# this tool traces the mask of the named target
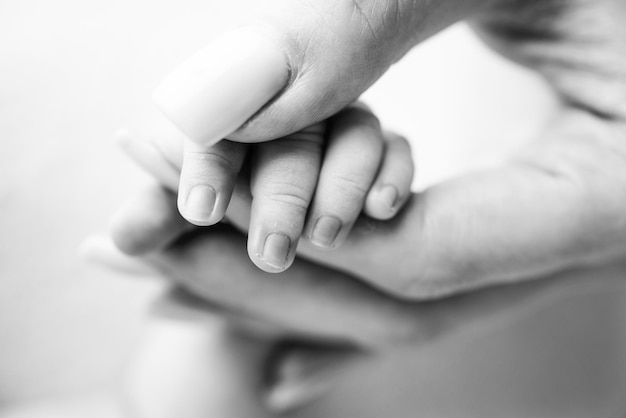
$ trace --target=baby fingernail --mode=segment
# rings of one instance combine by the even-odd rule
[[[397,207],[399,200],[399,193],[396,187],[391,185],[386,185],[381,188],[379,193],[381,200],[384,204],[390,211],[394,211]]]
[[[279,47],[259,34],[248,31],[237,31],[229,34],[217,40],[184,63],[162,82],[154,94],[154,99],[167,117],[194,142],[204,145],[212,145],[236,130],[282,89],[287,82],[289,69],[285,56]]]
[[[263,251],[261,255],[262,260],[271,267],[282,270],[286,267],[291,244],[290,238],[284,234],[280,233],[271,233],[266,238],[264,244]]]
[[[183,216],[189,221],[197,225],[208,225],[216,202],[216,193],[214,189],[207,185],[197,185],[192,187],[184,201],[182,212]]]
[[[331,216],[322,216],[317,219],[314,225],[310,238],[311,242],[317,246],[325,248],[331,248],[333,245],[339,233],[343,223],[335,217]]]

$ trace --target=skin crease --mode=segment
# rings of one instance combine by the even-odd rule
[[[290,70],[290,77],[286,87],[242,127],[227,138],[243,142],[255,142],[281,137],[327,118],[354,101],[413,46],[453,23],[492,2],[488,0],[475,0],[463,2],[444,1],[433,2],[397,0],[388,2],[353,0],[293,1],[285,0],[269,0],[260,4],[258,10],[240,26],[256,31],[274,42],[286,55]]]
[[[496,286],[493,291],[483,291],[426,303],[417,303],[390,298],[344,273],[300,258],[296,260],[292,268],[279,275],[271,275],[255,268],[242,251],[244,237],[231,227],[217,226],[209,233],[192,232],[172,246],[163,244],[165,248],[142,255],[137,259],[179,284],[204,300],[208,300],[237,315],[258,319],[274,325],[288,335],[308,334],[322,340],[351,342],[370,349],[379,349],[405,342],[422,343],[444,335],[459,324],[468,325],[475,315],[477,324],[492,316],[491,310],[510,309],[517,305],[522,312],[533,301],[540,302],[561,295],[594,287],[584,280],[584,269],[570,281],[571,273],[515,286]],[[179,217],[180,225],[169,224],[168,229],[156,228],[153,222],[135,223],[134,235],[150,240],[161,239],[168,233],[171,238],[179,235],[182,229],[190,227]],[[135,207],[153,205],[168,206],[171,214],[176,215],[172,193],[157,186],[146,189],[135,201]],[[236,211],[246,209],[242,204],[241,208],[233,207],[230,218],[245,217]],[[326,308],[321,312],[318,308],[321,304]],[[199,307],[197,299],[191,306]]]
[[[340,228],[331,242],[315,243],[323,248],[339,246],[348,234],[354,222],[362,211],[375,219],[390,219],[401,209],[409,195],[414,171],[410,146],[401,136],[383,132],[377,118],[365,107],[355,104],[336,115],[324,127],[316,125],[277,141],[252,146],[248,157],[251,182],[250,195],[254,196],[246,223],[248,235],[248,252],[252,260],[264,271],[277,272],[278,268],[269,266],[260,256],[266,234],[279,232],[286,234],[293,243],[288,265],[293,260],[295,249],[306,220],[308,225],[304,232],[314,243],[316,221],[326,216],[340,221]],[[177,136],[162,135],[143,140],[127,131],[120,131],[117,136],[118,143],[135,161],[173,190],[178,190],[179,169],[182,164],[182,142]],[[233,188],[237,174],[228,168],[224,159],[216,159],[215,163],[209,164],[204,172],[207,177],[216,179],[213,184],[227,184],[226,190]],[[223,141],[213,148],[231,151],[225,154],[236,155],[246,145],[229,141]],[[130,253],[137,253],[145,244],[136,249],[122,238],[118,242],[121,248]],[[227,193],[218,193],[225,212],[230,196],[230,191],[227,199],[222,197]],[[386,190],[393,188],[394,200],[390,203]],[[326,140],[322,163],[322,144]],[[161,204],[155,212],[164,212]],[[352,159],[346,165],[346,156]]]
[[[302,254],[332,267],[354,269],[358,276],[396,295],[417,299],[436,297],[503,281],[510,282],[552,272],[573,265],[587,264],[622,254],[624,230],[623,209],[624,160],[623,121],[626,39],[619,17],[626,13],[618,1],[607,0],[593,3],[583,1],[553,2],[504,1],[492,4],[472,3],[460,9],[446,5],[416,2],[396,3],[404,20],[397,26],[385,26],[385,10],[375,8],[376,2],[360,2],[357,9],[367,17],[357,31],[351,24],[331,26],[341,21],[350,22],[357,4],[351,1],[345,10],[333,4],[334,14],[330,14],[328,3],[298,3],[293,9],[278,2],[268,3],[255,20],[266,35],[286,47],[293,73],[291,85],[231,139],[243,140],[264,139],[299,126],[302,117],[315,120],[322,111],[331,113],[355,97],[415,43],[466,14],[471,16],[474,27],[497,49],[542,73],[563,99],[562,111],[533,144],[513,160],[509,166],[486,173],[477,173],[436,186],[419,195],[403,217],[386,225],[366,222],[364,232],[373,228],[392,241],[386,246],[402,248],[388,260],[398,273],[392,282],[379,279],[386,266],[371,266],[367,256],[379,245],[362,238],[368,234],[353,234],[352,245],[331,254],[319,255],[304,249]],[[337,38],[346,41],[338,44],[330,66],[312,64],[329,61],[326,52]],[[352,83],[343,83],[337,78],[349,68],[357,71]],[[303,21],[300,7],[316,6]],[[545,236],[541,245],[535,245],[535,236]],[[391,38],[393,48],[381,48]],[[318,19],[334,16],[323,24]],[[352,53],[341,50],[347,44]],[[422,19],[433,24],[420,25]],[[322,24],[324,31],[313,29]],[[509,229],[514,221],[520,226]]]
[[[443,184],[413,196],[407,204],[407,208],[391,221],[379,222],[364,217],[360,219],[342,247],[330,252],[322,251],[304,240],[299,247],[300,255],[324,265],[349,271],[366,281],[401,298],[428,299],[465,290],[527,277],[577,264],[596,263],[616,255],[623,247],[619,245],[623,237],[619,225],[621,213],[613,209],[620,204],[619,193],[611,194],[617,200],[611,205],[570,205],[560,200],[565,196],[579,198],[577,190],[557,177],[549,177],[542,190],[536,183],[546,177],[545,171],[536,171],[533,165],[518,163],[505,169],[469,175]],[[136,241],[145,236],[147,244],[170,241],[190,226],[178,220],[176,212],[154,214],[149,208],[155,206],[153,199],[136,199],[133,209],[120,214],[113,232],[117,243],[128,252],[136,252],[133,248],[151,249]],[[497,246],[484,254],[484,264],[478,264],[480,253],[470,252],[462,246],[467,244],[460,234],[451,240],[460,221],[454,220],[460,192],[467,208],[472,208],[487,223],[507,222],[507,217],[514,217],[519,227]],[[250,216],[250,191],[240,182],[227,213],[228,219],[242,231],[247,231]],[[472,248],[483,248],[480,243],[488,247],[494,238],[494,232],[482,229],[463,232],[471,239]],[[542,223],[549,216],[553,236],[544,235],[541,247],[535,243],[538,229],[544,230]],[[607,179],[597,178],[599,186],[591,189],[595,193],[604,193],[607,187],[618,187],[613,177]],[[429,206],[437,209],[438,218],[425,220],[420,214]],[[369,256],[379,252],[380,247],[394,248],[382,260]],[[544,193],[539,207],[526,197],[531,193]],[[414,281],[417,269],[423,265],[431,269]],[[577,211],[581,214],[563,218],[562,210]],[[521,209],[528,215],[535,211],[536,215],[518,219],[517,211]],[[466,228],[480,227],[482,222],[459,225]],[[549,245],[561,252],[560,257],[553,257]],[[579,225],[579,216],[587,216],[591,221]],[[147,212],[153,214],[138,221],[138,215]],[[463,259],[470,256],[475,257],[473,266]],[[495,228],[495,234],[507,228],[504,224]],[[386,273],[392,264],[395,273],[392,277]],[[606,215],[596,217],[596,210],[607,211]],[[414,248],[420,248],[419,259],[414,256]],[[405,283],[415,287],[408,293]],[[165,208],[168,203],[159,203],[156,207]],[[516,187],[517,193],[511,194],[511,187]],[[143,225],[151,219],[150,228]],[[539,148],[544,156],[547,148]],[[598,235],[601,226],[605,231]],[[528,258],[535,262],[529,265]]]
[[[299,250],[302,257],[316,263],[314,268],[298,262],[293,272],[313,271],[320,266],[344,272],[405,301],[390,299],[397,307],[411,300],[435,299],[497,284],[523,281],[570,268],[598,264],[624,257],[626,249],[626,149],[624,143],[624,117],[626,72],[626,11],[620,1],[573,1],[545,2],[510,1],[475,15],[472,24],[491,46],[543,74],[562,99],[562,110],[532,144],[512,159],[508,165],[488,171],[469,174],[435,186],[413,196],[399,217],[385,224],[362,218],[344,245],[333,252],[319,252],[304,243]],[[198,256],[208,249],[222,248],[232,237],[207,235],[195,241],[188,241],[159,253],[158,260],[149,261],[168,277],[177,280],[202,297],[215,297],[215,290],[204,274],[211,264]],[[247,307],[248,298],[238,298],[235,281],[230,281],[231,292],[216,297],[225,300],[231,309],[247,309],[247,313],[293,329],[320,326],[317,315],[299,318],[297,326],[285,324],[291,319],[267,306]],[[232,139],[245,139],[255,131],[270,138],[275,131],[264,124],[271,120],[279,127],[281,99],[291,97],[286,93],[269,106]],[[450,299],[440,313],[427,319],[427,329],[434,333],[445,319],[455,318],[454,309],[463,305],[460,299]],[[230,217],[243,230],[246,226],[237,213],[247,211],[246,195],[235,194]],[[377,346],[382,336],[365,333],[350,338],[359,344]],[[502,295],[495,289],[460,296],[475,308],[473,296],[491,294],[497,302]],[[334,314],[332,319],[321,325],[334,336],[340,316]],[[515,295],[517,290],[550,282],[546,280],[505,287]],[[242,294],[246,294],[251,277],[241,274]],[[175,232],[155,229],[148,234],[177,236]],[[388,344],[402,340],[388,336]],[[378,257],[381,248],[386,248],[385,257]],[[297,126],[295,122],[285,125],[287,130]]]
[[[600,118],[599,121],[602,122],[602,128],[598,130],[603,131],[607,131],[602,135],[598,135],[599,142],[601,142],[600,137],[603,137],[607,139],[606,144],[617,142],[619,141],[611,141],[610,139],[613,134],[609,135],[604,135],[611,131],[616,131],[614,132],[617,136],[618,133],[616,132],[618,129],[615,125],[609,124],[603,124],[603,118]],[[481,307],[481,300],[479,296],[483,292],[475,292],[475,293],[467,295],[466,301],[471,305],[471,301],[475,301],[473,305],[475,310],[480,311]],[[307,324],[315,322],[317,318],[313,317],[308,318],[303,316],[298,324],[293,324],[304,329],[306,328]],[[458,321],[457,329],[466,329],[463,320],[466,317],[461,314],[457,317]],[[481,321],[486,321],[495,317],[493,316],[498,316],[497,312],[493,312],[487,315],[483,318],[480,319],[481,323],[485,323]],[[611,182],[607,188],[607,193],[613,193],[614,189],[620,191],[614,187]],[[599,5],[597,9],[601,9],[601,3],[595,2],[592,0],[587,2],[589,7],[594,6],[595,3]],[[245,258],[242,253],[240,258],[233,257],[233,261],[245,262]],[[545,283],[548,284],[543,280],[540,282],[528,283],[529,287],[535,285],[539,286]],[[47,409],[40,414],[43,417],[50,417],[50,410],[46,408]],[[601,240],[602,238],[593,234],[589,234],[589,239],[596,239]],[[455,208],[454,205],[450,205],[450,210],[462,211],[462,208]],[[561,294],[561,291],[559,287],[555,287],[554,292],[556,294]],[[611,89],[611,92],[615,93],[623,90],[620,88]],[[218,237],[215,237],[215,241],[213,245],[219,247]],[[89,115],[84,112],[85,117],[80,119],[90,120]],[[549,165],[550,158],[546,158],[545,164],[542,165],[546,166]],[[334,323],[337,323],[341,322],[341,318],[334,318]],[[536,160],[541,157],[535,152],[533,158]],[[507,141],[506,134],[506,130],[503,133],[503,141]],[[448,305],[447,309],[452,309],[455,305],[452,303]],[[493,296],[495,298],[501,297],[501,294],[494,293]],[[599,286],[603,286],[597,282],[595,276],[593,282]],[[388,323],[387,325],[391,330],[394,323]],[[511,222],[507,224],[507,227],[510,227],[511,225],[515,225],[515,222]],[[459,282],[462,281],[463,276],[459,272]],[[77,416],[90,416],[86,413],[81,414],[77,414]],[[616,193],[615,198],[616,201],[620,199],[620,196]],[[274,305],[280,305],[280,301],[277,299]],[[323,306],[324,300],[319,300],[320,306]],[[528,188],[530,193],[533,189],[532,184]],[[587,280],[589,279],[581,276],[581,281]],[[228,284],[235,286],[237,285],[234,281]],[[446,311],[446,309],[444,309],[444,305],[442,305],[442,310],[441,308],[442,313]],[[605,94],[603,94],[601,98],[599,99],[609,97]],[[89,129],[85,129],[85,134],[89,134]],[[595,159],[589,156],[589,161],[591,162]],[[611,13],[612,15],[621,16],[620,14],[616,13]],[[593,165],[593,164],[589,163],[590,172]],[[72,51],[73,54],[67,55],[72,58],[75,51]],[[367,336],[363,336],[362,340],[367,340]],[[173,413],[165,416],[177,416]],[[542,235],[549,228],[545,227]],[[303,293],[306,294],[307,288],[303,289]],[[177,385],[180,383],[178,382],[172,382],[172,384]],[[62,416],[70,416],[66,412],[64,415],[60,414]],[[619,252],[619,246],[616,247],[616,252]],[[594,129],[600,128],[598,123]],[[50,51],[56,53],[56,49],[53,49]],[[598,206],[603,206],[603,203],[598,203]],[[191,269],[193,266],[188,266],[185,268]],[[502,313],[506,313],[506,311],[503,307]],[[575,131],[580,131],[577,129],[569,128]],[[60,137],[62,137],[64,133],[60,132]],[[515,219],[523,218],[523,216],[519,216]],[[570,280],[570,278],[566,276],[565,280]],[[514,293],[513,289],[516,287],[511,287],[512,293]],[[539,295],[544,294],[541,289]],[[160,247],[164,243],[159,243],[158,246]],[[535,1],[535,4],[542,2],[540,1]],[[572,85],[577,85],[577,83],[569,83]],[[555,149],[552,154],[559,151]],[[189,279],[192,280],[194,276],[190,276]],[[583,137],[580,142],[585,142]],[[171,204],[171,201],[167,201],[168,205]],[[276,313],[276,317],[279,317],[279,313]],[[11,386],[12,384],[9,380],[8,384]],[[198,244],[202,243],[202,241],[197,241]],[[618,4],[617,2],[614,2],[614,6]],[[572,122],[573,121],[578,118],[572,118]],[[250,313],[255,314],[252,309]],[[52,40],[56,39],[55,37],[51,37]],[[171,269],[175,269],[175,266],[172,266]],[[532,303],[529,309],[533,308]],[[140,215],[145,217],[145,214],[140,214]],[[507,266],[502,266],[503,270]],[[198,416],[206,416],[206,412],[205,414]],[[73,39],[68,37],[67,39],[69,40]],[[586,143],[588,143],[591,147],[590,141]],[[617,205],[616,210],[620,208]],[[563,282],[562,284],[566,285],[567,283]],[[294,314],[295,313],[290,313],[290,316]],[[123,8],[122,6],[121,10],[123,13]],[[98,29],[97,25],[94,29]],[[63,94],[62,90],[59,94]],[[606,210],[610,209],[607,206]],[[617,35],[615,39],[619,38]],[[8,415],[11,413],[7,411]],[[259,277],[260,280],[264,279]],[[511,15],[515,15],[512,12]],[[105,13],[104,16],[108,16]],[[620,21],[624,21],[621,18]],[[72,27],[69,24],[68,27]],[[71,43],[70,41],[70,45],[74,45]],[[587,56],[589,54],[583,54]],[[68,84],[69,82],[72,80],[68,80]],[[39,94],[43,94],[43,90],[42,92]],[[420,115],[416,115],[416,119],[417,117]],[[588,203],[587,201],[582,203]],[[538,241],[534,241],[535,244]],[[330,253],[327,253],[328,257]],[[462,273],[462,269],[458,269],[461,271]],[[3,408],[3,414],[5,412]],[[21,413],[20,416],[24,416]],[[268,303],[266,306],[271,304]],[[260,416],[258,415],[252,415],[255,416]],[[593,89],[591,91],[593,94]],[[52,177],[55,179],[57,177]],[[153,245],[155,243],[150,243]],[[471,297],[476,297],[475,299]],[[386,303],[391,303],[390,301]],[[493,38],[493,36],[489,35],[490,36]],[[225,239],[224,237],[220,236],[221,237]],[[8,113],[12,114],[11,112]],[[62,79],[65,80],[65,78]],[[616,233],[617,236],[617,230]],[[171,255],[174,256],[174,254]],[[28,141],[23,141],[26,142]],[[606,170],[609,171],[611,170]],[[499,173],[494,173],[497,174]],[[52,296],[54,295],[49,295]],[[441,301],[444,302],[446,301]],[[470,329],[471,331],[471,326]]]
[[[488,41],[511,57],[540,71],[563,97],[563,110],[542,136],[515,159],[509,167],[489,172],[472,174],[427,190],[410,203],[407,212],[414,212],[388,224],[367,222],[351,237],[355,245],[323,257],[329,265],[341,268],[352,265],[360,276],[399,296],[423,298],[435,297],[503,281],[512,281],[543,274],[571,266],[602,262],[624,254],[624,192],[626,183],[623,114],[626,77],[626,33],[619,17],[626,15],[623,4],[615,1],[531,2],[506,2],[475,19],[474,25]],[[399,247],[409,249],[389,257],[398,274],[396,283],[383,283],[378,279],[383,273],[361,256],[374,250],[364,238],[372,227],[383,236],[407,244]],[[412,254],[415,248],[420,248],[417,264]],[[512,230],[509,226],[512,218],[520,225]],[[536,245],[536,236],[543,236],[542,245]],[[507,231],[506,236],[498,237],[500,231]],[[580,32],[581,19],[586,31]],[[496,246],[493,241],[507,239]],[[544,228],[549,225],[549,236]]]
[[[446,26],[455,22],[474,1],[463,7],[448,7],[448,2],[395,2],[380,4],[375,2],[347,1],[328,1],[321,2],[296,2],[271,1],[263,4],[255,19],[221,38],[198,55],[182,65],[156,90],[155,99],[164,114],[188,136],[180,182],[178,204],[182,215],[198,227],[212,225],[221,218],[230,190],[223,192],[207,168],[221,159],[221,154],[208,146],[223,136],[242,142],[260,142],[298,132],[336,113],[351,103],[416,43],[426,39],[441,28],[431,23]],[[259,267],[266,271],[281,272],[290,265],[295,254],[297,238],[302,228],[297,216],[286,215],[264,225],[257,219],[251,224],[249,254]],[[310,200],[311,186],[306,184],[276,196],[289,205],[292,214],[302,209],[292,207]],[[228,134],[253,113],[254,107],[265,101],[269,91],[278,90],[287,68],[289,73],[287,85],[268,105],[233,136]],[[300,153],[304,156],[309,148],[301,142]],[[227,158],[230,165],[237,167],[243,158],[232,161]],[[263,67],[256,69],[251,63],[261,60]],[[242,89],[249,91],[244,100],[239,100]],[[244,49],[246,38],[251,50]],[[221,109],[224,113],[221,117],[216,115]],[[217,121],[207,124],[204,120]]]
[[[536,140],[506,166],[453,179],[413,195],[404,211],[391,222],[378,222],[362,218],[341,248],[331,252],[321,252],[302,242],[299,254],[317,263],[347,272],[397,297],[405,299],[430,299],[496,284],[524,280],[571,267],[601,263],[624,255],[626,244],[626,183],[624,129],[620,114],[620,93],[605,94],[626,83],[625,65],[619,66],[626,55],[626,33],[620,24],[625,9],[613,0],[593,3],[577,2],[534,3],[522,2],[505,3],[474,19],[473,24],[493,44],[506,45],[510,54],[540,70],[563,97],[562,111]],[[244,231],[247,226],[247,209],[248,193],[235,193],[230,219]],[[583,66],[576,51],[591,47],[593,53]],[[123,241],[125,226],[133,223],[127,218],[117,230],[116,236]],[[580,16],[591,16],[584,32],[578,31]],[[373,257],[381,248],[388,248],[384,258]],[[540,19],[547,10],[551,19]],[[177,235],[171,229],[162,234]],[[392,267],[394,276],[386,274]]]

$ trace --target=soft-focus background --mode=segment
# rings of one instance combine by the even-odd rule
[[[0,2],[0,416],[30,416],[17,412],[21,406],[54,400],[93,399],[97,405],[118,382],[120,373],[142,331],[143,313],[160,288],[158,283],[106,272],[82,262],[75,251],[85,234],[106,229],[107,218],[144,178],[115,148],[109,138],[118,127],[143,128],[158,116],[150,101],[150,93],[160,79],[179,62],[236,19],[251,1],[145,0],[78,1],[76,0]],[[329,400],[340,405],[330,416],[465,417],[617,417],[626,414],[626,307],[626,279],[622,290],[608,289],[562,300],[538,312],[480,332],[464,334],[373,365]],[[466,27],[460,26],[414,51],[365,96],[385,123],[412,138],[419,167],[418,188],[471,168],[497,163],[528,139],[549,116],[554,102],[539,79],[495,57],[475,40]],[[600,274],[626,275],[620,268],[588,273],[590,281]]]

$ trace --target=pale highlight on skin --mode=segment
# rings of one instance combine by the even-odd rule
[[[212,153],[209,147],[226,137],[242,142],[259,142],[286,136],[327,118],[355,100],[395,62],[415,44],[441,29],[430,25],[433,15],[454,22],[461,11],[436,1],[426,7],[418,2],[392,2],[388,8],[379,8],[375,2],[325,0],[320,2],[284,3],[280,1],[269,2],[259,8],[261,20],[253,19],[236,30],[225,34],[184,63],[165,79],[153,96],[163,112],[189,139],[184,156],[181,179],[179,206],[182,215],[192,223],[202,226],[214,224],[222,211],[213,207],[220,202],[220,194],[207,175],[207,166],[193,156]],[[333,246],[342,241],[354,220],[330,217],[318,222],[318,231],[324,232],[325,238],[313,240],[322,246]],[[288,247],[297,245],[289,234],[276,235]],[[393,205],[397,201],[391,188],[387,188],[385,199]],[[306,28],[311,29],[311,38],[284,35],[306,32]],[[344,74],[352,74],[358,69],[357,76],[346,79]],[[320,71],[315,63],[324,63],[325,71]],[[391,24],[387,18],[393,13],[396,21]],[[348,225],[340,231],[334,232],[343,223]],[[394,39],[392,48],[384,41]],[[264,263],[267,269],[277,268],[275,259],[274,267]],[[481,0],[473,0],[472,4],[482,4]]]
[[[539,281],[525,281],[569,268],[606,263],[624,256],[625,197],[623,88],[624,80],[624,9],[621,1],[495,1],[496,8],[481,10],[473,2],[429,2],[459,11],[460,16],[477,18],[474,23],[494,44],[511,53],[512,57],[542,72],[563,99],[563,110],[529,148],[504,167],[460,177],[412,196],[401,216],[385,224],[362,219],[343,247],[334,252],[323,253],[305,244],[300,249],[309,259],[331,267],[332,274],[339,274],[335,267],[405,300],[384,299],[384,303],[415,307],[406,300],[432,299],[489,286],[494,288],[420,305],[421,311],[410,310],[411,320],[423,324],[415,329],[395,316],[384,327],[383,346],[419,336],[415,340],[429,341],[455,329],[469,329],[473,321],[483,324],[514,308],[535,308],[534,301],[598,285],[607,277],[620,278],[623,266],[618,266],[606,277],[600,272],[591,283],[584,273],[546,277]],[[205,249],[218,249],[239,238],[227,234],[216,237],[205,236],[166,251],[171,258],[159,260],[164,276],[184,282],[202,296],[209,298],[215,285],[206,281],[206,272],[215,266],[200,256]],[[295,127],[296,122],[275,123],[300,112],[299,118],[309,117],[308,110],[323,108],[307,102],[281,112],[278,100],[237,134],[244,139],[256,129],[262,134]],[[293,293],[280,300],[274,292],[264,309],[279,309],[279,313],[250,312],[285,324],[307,310],[292,309],[287,316],[282,301],[292,302]],[[251,287],[258,294],[251,271],[242,268],[242,293],[221,293],[220,298],[246,309]],[[323,325],[316,314],[296,324],[299,330],[324,328],[326,337],[337,334],[338,316]],[[445,27],[452,21],[432,13],[429,4],[416,1],[401,4],[421,5],[432,29]],[[386,39],[371,28],[378,28],[368,6],[381,3],[363,1],[361,10],[373,39]],[[301,24],[294,19],[277,24],[288,39]],[[372,321],[356,324],[346,319],[347,332],[355,332],[385,316],[379,312]],[[381,336],[362,330],[358,343],[377,341]],[[239,266],[240,254],[236,254],[234,250],[220,255],[231,256],[228,266]],[[306,263],[298,261],[286,274],[292,279],[300,267],[307,272]],[[319,289],[320,265],[313,265],[313,289]],[[344,297],[340,302],[351,311],[357,298]],[[333,295],[323,295],[318,306],[333,302]],[[245,227],[246,217],[235,213],[231,217]],[[371,261],[385,247],[385,257]],[[521,281],[514,287],[494,285]],[[241,209],[249,204],[242,193]],[[329,74],[329,85],[337,81]],[[369,299],[370,309],[376,303]]]

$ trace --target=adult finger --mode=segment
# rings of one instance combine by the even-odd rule
[[[308,208],[314,192],[320,167],[324,138],[325,124],[321,123],[279,140],[255,146],[251,152],[252,165],[250,189],[253,197],[252,201],[250,225],[248,236],[248,251],[251,258],[261,269],[270,272],[279,272],[285,270],[293,261],[300,236],[303,230]]]
[[[279,274],[272,274],[261,271],[249,260],[245,251],[245,236],[217,225],[210,233],[194,235],[178,242],[175,246],[145,255],[140,259],[198,296],[239,314],[255,317],[277,325],[291,333],[333,341],[351,341],[366,344],[380,344],[384,341],[395,340],[401,332],[408,332],[407,327],[413,328],[413,324],[400,319],[403,303],[399,304],[362,284],[340,273],[302,261],[297,260],[289,270]],[[394,328],[389,328],[390,322],[395,322]],[[320,311],[320,302],[325,308]]]
[[[375,219],[384,220],[392,218],[405,204],[411,193],[411,186],[415,170],[410,145],[406,139],[394,133],[388,131],[384,133],[385,143],[384,157],[379,171],[366,199],[364,211],[367,215]]]
[[[299,249],[303,256],[334,268],[342,269],[384,290],[405,298],[429,299],[497,283],[523,280],[570,267],[600,262],[624,253],[626,234],[623,227],[625,176],[621,157],[624,153],[620,127],[580,111],[571,111],[563,114],[539,141],[513,163],[498,169],[467,175],[435,186],[411,198],[402,212],[391,221],[379,222],[364,218],[360,219],[344,246],[331,252],[323,252],[303,240]],[[249,204],[244,193],[231,206],[244,208]],[[246,227],[245,217],[232,218],[241,229]],[[387,273],[393,267],[394,275]]]
[[[305,233],[314,244],[323,248],[332,248],[341,244],[347,235],[363,208],[366,197],[377,173],[383,154],[383,142],[382,133],[378,119],[368,110],[359,106],[351,106],[334,116],[329,124],[324,157],[313,201],[309,213],[309,218]]]
[[[294,263],[290,269],[280,274],[270,274],[260,271],[249,261],[243,251],[244,238],[237,233],[218,227],[217,231],[193,236],[168,249],[142,258],[145,262],[198,296],[240,315],[246,315],[267,322],[303,338],[313,338],[337,343],[344,342],[375,350],[399,344],[422,344],[477,326],[483,327],[504,317],[513,318],[512,311],[518,310],[522,312],[535,308],[540,303],[570,294],[620,284],[622,275],[617,273],[622,266],[608,267],[594,274],[595,281],[588,280],[589,272],[565,273],[538,281],[529,281],[512,286],[498,286],[437,301],[418,303],[394,299],[365,285],[344,273],[298,259]]]
[[[198,233],[178,241],[174,246],[165,248],[139,258],[146,266],[179,283],[200,297],[239,314],[263,320],[296,334],[336,341],[351,341],[365,347],[378,347],[405,341],[427,341],[463,328],[470,323],[483,324],[491,317],[498,318],[508,309],[524,309],[532,301],[567,293],[567,289],[575,290],[608,282],[621,277],[616,271],[620,268],[607,268],[605,272],[594,273],[594,281],[585,280],[587,272],[565,273],[552,280],[530,281],[522,285],[499,287],[492,290],[449,298],[444,301],[416,304],[405,300],[396,300],[367,286],[345,273],[300,259],[296,260],[290,269],[280,274],[266,274],[252,264],[245,253],[245,236],[217,225],[209,231]],[[395,263],[403,242],[380,258],[370,251],[357,260],[355,254],[347,250],[352,246],[371,251],[367,246],[369,237],[361,232],[363,239],[359,242],[347,242],[345,246],[332,252],[317,252],[325,256],[323,262],[328,264],[339,263],[330,257],[336,253],[368,265],[368,269],[383,268],[388,257]],[[393,279],[396,274],[403,274],[402,266],[393,266],[393,271],[387,264],[383,278]],[[392,229],[382,232],[372,244],[382,245],[393,244],[386,236]],[[344,264],[344,270],[359,270],[353,265]],[[423,293],[419,297],[426,298],[435,295]],[[134,216],[140,216],[141,211],[133,211]],[[245,200],[244,196],[236,195],[238,200]]]
[[[205,145],[211,145],[225,137],[242,142],[256,142],[282,137],[327,118],[355,100],[413,46],[449,25],[490,5],[494,0],[389,2],[382,8],[379,2],[372,0],[346,1],[324,0],[313,2],[294,2],[290,0],[263,1],[249,20],[238,29],[228,33],[191,58],[165,79],[155,93],[155,100],[164,113],[193,141]]]

